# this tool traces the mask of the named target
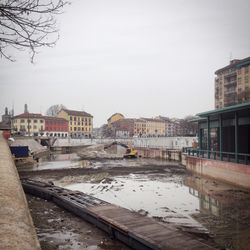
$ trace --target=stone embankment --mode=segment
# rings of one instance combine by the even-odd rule
[[[0,193],[0,249],[7,250],[23,249],[24,250],[35,249],[40,249],[40,246],[33,223],[29,210],[25,195],[23,191],[15,165],[13,160],[7,143],[0,132],[0,186],[1,184]]]

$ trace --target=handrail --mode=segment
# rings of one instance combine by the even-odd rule
[[[250,165],[250,154],[242,153],[228,152],[222,151],[218,151],[202,149],[197,148],[187,147],[188,148],[183,148],[182,152],[185,153],[186,153],[191,156],[195,156],[201,158],[205,158],[217,160],[232,162],[234,161],[238,163],[242,163],[246,165]]]

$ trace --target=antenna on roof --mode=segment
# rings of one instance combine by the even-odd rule
[[[229,62],[231,62],[233,58],[232,53],[231,51],[229,57]]]
[[[12,108],[11,115],[14,116],[14,101],[12,101]]]

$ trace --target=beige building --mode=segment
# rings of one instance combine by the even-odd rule
[[[145,119],[146,125],[146,136],[151,137],[165,136],[165,122],[163,120],[150,118],[143,118],[144,121]]]
[[[57,116],[57,117],[66,119],[68,122],[69,131],[69,135],[74,138],[88,138],[92,136],[93,126],[93,116],[87,112],[81,111],[70,110],[66,109],[61,109]]]
[[[134,136],[143,137],[147,135],[146,128],[146,121],[143,119],[134,119]]]
[[[45,122],[44,117],[40,114],[38,114],[26,112],[24,113],[13,117],[12,122],[12,128],[14,133],[19,133],[23,135],[41,135],[41,133],[43,133],[45,129]]]
[[[233,105],[240,103],[249,102],[250,100],[250,57],[240,60],[232,60],[229,65],[220,69],[215,72],[216,76],[215,81],[215,108],[221,108]]]
[[[110,117],[109,117],[107,121],[108,123],[108,127],[111,127],[111,124],[117,121],[121,120],[125,118],[121,113],[116,113],[114,114]]]

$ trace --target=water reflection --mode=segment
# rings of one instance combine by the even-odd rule
[[[97,183],[90,181],[79,183],[69,184],[63,185],[63,180],[61,181],[61,185],[72,190],[78,190],[106,201],[141,213],[161,220],[168,223],[173,223],[187,227],[194,227],[204,232],[206,229],[190,215],[199,209],[199,199],[189,194],[189,190],[187,186],[183,185],[182,179],[177,177],[173,178],[166,178],[165,174],[150,174],[146,175],[140,174],[131,174],[127,176],[118,176],[110,178],[106,178]]]
[[[53,154],[49,158],[41,160],[37,165],[27,170],[36,170],[68,168],[79,168],[86,167],[99,169],[96,174],[80,176],[66,176],[59,180],[55,180],[55,184],[64,187],[74,190],[79,190],[107,201],[139,212],[145,215],[155,217],[166,223],[174,223],[179,226],[204,232],[210,234],[222,249],[230,249],[245,250],[250,249],[250,191],[217,181],[202,177],[188,176],[184,174],[184,170],[180,172],[172,170],[176,168],[173,166],[169,167],[166,162],[145,159],[96,162],[84,161],[80,160],[76,154]],[[132,174],[125,176],[112,176],[104,170],[114,167],[129,167],[134,168],[138,166],[158,166],[162,166],[162,171],[157,173],[151,170],[143,169],[138,172],[131,170]]]
[[[250,192],[230,185],[221,183],[213,180],[191,176],[185,179],[185,183],[189,188],[189,193],[198,198],[199,198],[199,213],[192,214],[192,217],[199,222],[210,231],[211,234],[219,245],[227,249],[243,249],[245,250],[250,249]]]
[[[33,165],[25,166],[19,168],[19,171],[30,171],[49,170],[61,169],[70,168],[78,168],[91,167],[92,165],[91,161],[85,160],[80,160],[80,158],[74,153],[70,153],[72,154],[51,154],[48,156],[39,159],[39,162]]]
[[[208,212],[216,216],[219,216],[220,214],[220,205],[219,201],[209,196],[210,195],[203,194],[194,189],[190,187],[189,189],[189,193],[198,198],[199,198],[199,204],[200,204],[199,208],[201,212]]]

